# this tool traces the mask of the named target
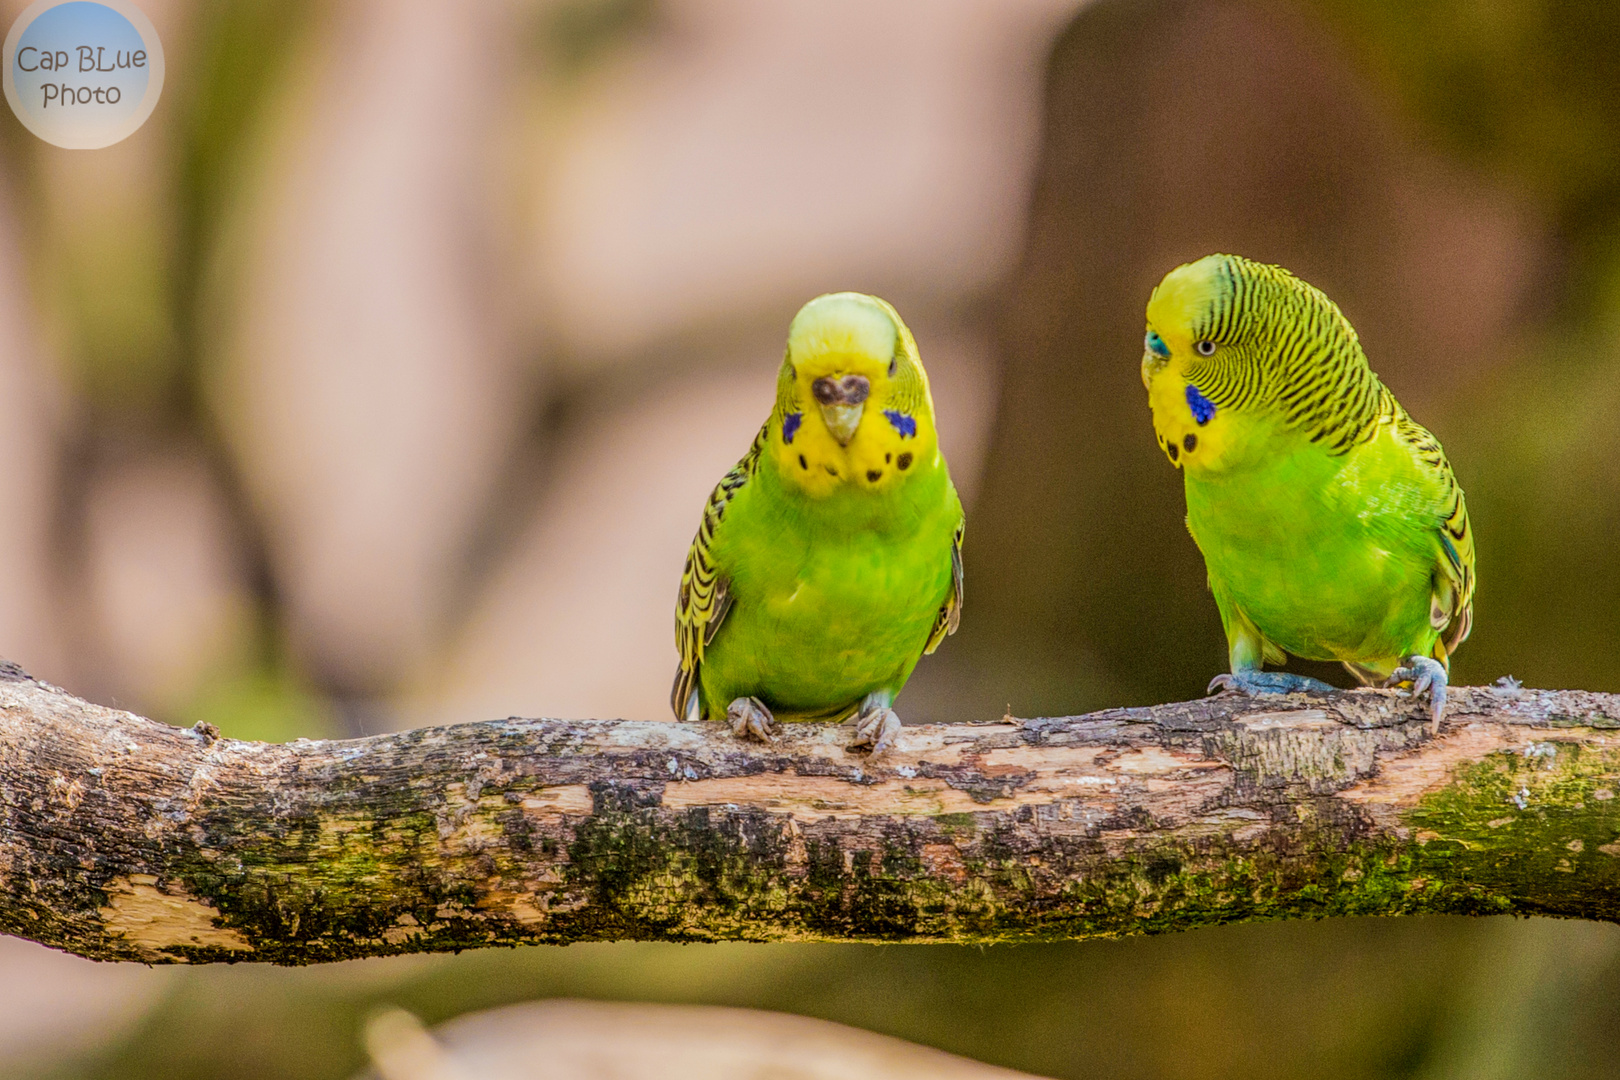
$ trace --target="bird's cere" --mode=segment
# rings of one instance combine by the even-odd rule
[[[869,379],[857,374],[846,374],[841,376],[817,378],[812,384],[812,391],[829,431],[840,445],[847,447],[854,437],[865,411],[865,403],[870,395],[871,387]]]

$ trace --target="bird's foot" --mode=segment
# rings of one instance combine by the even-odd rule
[[[1447,695],[1448,679],[1446,668],[1438,661],[1428,656],[1414,655],[1406,659],[1405,666],[1396,669],[1385,682],[1385,686],[1397,686],[1404,683],[1411,683],[1411,694],[1415,697],[1427,692],[1429,696],[1431,709],[1431,733],[1438,735]]]
[[[736,737],[747,739],[751,738],[763,742],[770,742],[774,735],[774,719],[770,711],[757,697],[738,697],[728,705],[727,718]]]
[[[1336,688],[1318,679],[1287,672],[1270,672],[1255,670],[1244,670],[1218,675],[1210,682],[1207,693],[1213,694],[1217,689],[1231,690],[1251,695],[1264,694],[1283,694],[1299,692],[1315,694],[1333,693]]]
[[[901,721],[893,709],[886,704],[873,703],[864,707],[856,718],[856,738],[849,744],[850,748],[869,747],[873,755],[881,754],[893,746],[901,731]]]

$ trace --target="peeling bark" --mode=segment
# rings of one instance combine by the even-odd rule
[[[846,729],[792,724],[770,747],[741,743],[719,726],[619,721],[508,720],[417,730],[352,741],[238,742],[92,705],[12,669],[0,673],[0,930],[96,959],[166,962],[262,961],[296,964],[407,952],[608,939],[731,940],[1011,941],[1159,932],[1259,918],[1432,912],[1541,914],[1620,920],[1620,697],[1582,692],[1456,688],[1441,736],[1431,737],[1422,704],[1379,690],[1250,699],[1237,695],[1066,718],[907,727],[896,750],[878,759],[846,750]]]

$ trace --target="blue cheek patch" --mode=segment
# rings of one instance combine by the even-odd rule
[[[797,431],[802,423],[802,414],[798,412],[786,414],[782,422],[782,436],[784,444],[791,444]]]
[[[1185,393],[1186,399],[1195,420],[1201,426],[1205,425],[1215,414],[1217,409],[1216,405],[1202,394],[1194,385],[1188,384]]]
[[[884,415],[902,438],[911,438],[916,436],[916,422],[913,416],[894,410],[884,410]]]

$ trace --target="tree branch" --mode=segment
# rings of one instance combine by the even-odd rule
[[[263,961],[293,964],[405,952],[609,939],[1003,941],[1156,932],[1258,918],[1431,912],[1547,914],[1620,921],[1620,697],[1573,691],[1454,689],[1443,735],[1432,739],[1420,704],[1381,690],[1254,700],[1235,695],[1071,718],[907,727],[897,750],[878,760],[846,750],[847,728],[792,724],[771,747],[742,743],[718,726],[618,721],[509,720],[426,729],[350,741],[238,742],[89,704],[11,668],[0,679],[0,930],[93,958],[156,962]]]

